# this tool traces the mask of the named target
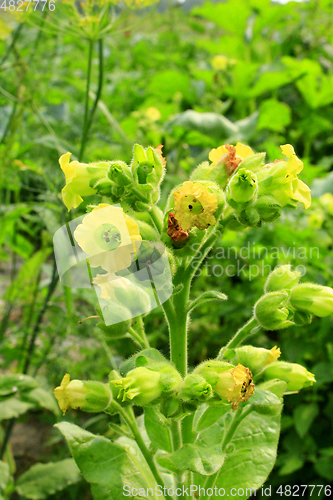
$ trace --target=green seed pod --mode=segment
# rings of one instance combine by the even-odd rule
[[[301,273],[296,271],[292,271],[291,265],[289,264],[275,267],[268,277],[266,281],[264,289],[265,293],[283,290],[289,290],[298,284],[299,280],[301,276]]]
[[[210,398],[212,394],[212,386],[200,375],[191,374],[186,377],[182,391],[181,396],[184,401],[189,402],[196,403],[203,402]]]
[[[287,308],[288,294],[285,290],[267,293],[260,298],[254,306],[254,314],[261,327],[267,330],[274,330],[286,328],[294,324],[289,318],[291,315],[289,309]]]
[[[329,287],[310,283],[306,283],[298,285],[291,289],[290,303],[294,308],[313,314],[319,317],[324,317],[333,315],[333,289]]]
[[[258,185],[256,175],[252,171],[241,168],[236,171],[236,172],[231,178],[227,186],[226,191],[226,200],[228,204],[237,209],[242,208],[252,203],[256,200],[258,189]]]
[[[88,412],[102,412],[112,403],[112,393],[108,385],[94,381],[86,381],[74,380],[70,381],[70,375],[66,374],[63,378],[61,385],[54,390],[54,393],[60,408],[63,412],[65,414],[68,408],[79,409]]]
[[[306,368],[301,365],[293,363],[278,361],[272,363],[265,368],[263,372],[264,377],[266,380],[275,379],[279,379],[285,381],[287,384],[287,391],[298,391],[306,387],[311,386],[316,382],[314,374],[310,373]]]

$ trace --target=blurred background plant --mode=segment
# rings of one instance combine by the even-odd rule
[[[167,163],[167,174],[160,203],[162,207],[171,187],[185,180],[196,165],[207,158],[211,148],[241,140],[256,151],[267,150],[270,162],[280,157],[279,144],[292,143],[304,163],[303,178],[312,188],[313,204],[309,210],[286,211],[276,223],[240,233],[228,231],[205,262],[195,287],[197,293],[213,288],[228,294],[229,300],[219,305],[212,301],[193,310],[190,334],[190,359],[193,365],[217,353],[220,347],[251,314],[251,306],[259,297],[270,268],[285,263],[301,266],[307,281],[333,286],[333,122],[333,0],[279,3],[266,0],[230,0],[223,2],[129,0],[124,2],[55,0],[55,8],[32,8],[22,13],[0,7],[0,271],[1,286],[0,369],[4,374],[27,374],[36,378],[12,381],[16,391],[0,405],[2,451],[19,479],[15,487],[0,481],[0,486],[10,498],[91,498],[88,486],[82,483],[59,434],[51,426],[60,416],[49,391],[59,384],[59,374],[70,370],[73,378],[101,380],[137,347],[130,339],[108,340],[101,336],[93,319],[77,323],[95,312],[95,295],[89,290],[63,288],[58,282],[52,250],[52,234],[67,221],[85,212],[85,203],[67,215],[60,193],[65,181],[57,158],[70,149],[74,159],[90,162],[101,159],[130,161],[134,141],[146,146],[162,144]],[[310,390],[287,398],[277,464],[267,484],[326,484],[333,481],[333,359],[332,318],[316,318],[311,325],[266,333],[255,339],[255,346],[280,347],[285,360],[306,365],[314,372],[318,383]],[[166,353],[167,331],[161,311],[157,309],[144,319],[151,345]],[[104,435],[112,435],[104,415],[87,419],[79,412],[72,412],[65,417]],[[62,477],[55,492],[46,480],[39,488],[38,497],[33,486],[42,471],[28,468],[41,461],[47,463],[45,477]],[[43,435],[33,446],[25,435]],[[62,465],[52,469],[53,460]],[[70,478],[60,471],[70,470]]]

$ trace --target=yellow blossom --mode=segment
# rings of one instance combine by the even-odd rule
[[[138,247],[139,243],[142,239],[140,235],[138,226],[132,219],[126,218],[122,208],[106,204],[101,204],[90,213],[83,218],[82,223],[78,226],[74,232],[74,238],[82,249],[88,256],[90,266],[94,268],[100,266],[110,274],[130,266],[132,259],[132,255]]]
[[[161,119],[161,114],[159,110],[155,107],[150,107],[146,109],[145,114],[151,121],[157,121]]]
[[[252,375],[250,370],[239,363],[237,366],[221,373],[219,379],[214,387],[214,392],[219,395],[222,399],[226,399],[233,404],[232,405],[233,410],[239,409],[239,402],[247,401],[254,392],[254,385],[252,381]]]
[[[275,162],[265,165],[257,174],[259,185],[259,194],[269,194],[273,196],[280,202],[282,206],[289,205],[287,204],[296,206],[297,201],[302,202],[307,209],[311,204],[311,197],[310,188],[296,176],[303,170],[303,163],[296,155],[292,146],[288,144],[281,146],[282,153],[287,156],[288,160],[276,160]]]
[[[212,68],[217,71],[220,70],[225,70],[227,67],[228,63],[228,59],[226,56],[220,55],[215,55],[211,61]]]
[[[60,157],[59,162],[60,166],[64,173],[66,178],[66,185],[62,190],[63,201],[69,211],[72,208],[77,208],[83,200],[82,196],[88,196],[96,193],[96,190],[90,185],[95,183],[100,178],[106,176],[109,166],[106,162],[102,162],[95,164],[86,164],[75,161],[70,162],[71,153],[68,152]]]
[[[219,165],[224,164],[226,169],[227,175],[230,176],[236,169],[242,160],[250,156],[254,155],[253,150],[248,146],[238,142],[235,147],[231,145],[223,145],[217,148],[211,150],[209,154],[209,159],[212,163],[211,167]]]
[[[188,231],[191,227],[196,227],[202,230],[206,229],[207,227],[215,224],[216,220],[213,214],[218,207],[216,195],[208,191],[208,188],[196,182],[187,181],[183,183],[182,187],[176,190],[173,194],[175,201],[174,212],[176,220],[178,221],[183,231]]]

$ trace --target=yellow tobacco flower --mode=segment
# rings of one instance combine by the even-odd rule
[[[145,114],[151,121],[157,121],[161,119],[161,114],[159,110],[155,107],[150,107],[146,109]]]
[[[228,58],[225,56],[221,55],[217,55],[213,57],[211,61],[211,64],[214,70],[224,70],[227,68],[228,62]]]
[[[225,164],[227,173],[230,176],[235,170],[244,158],[254,155],[253,150],[248,146],[238,142],[235,147],[231,145],[223,145],[217,148],[211,150],[209,154],[209,159],[212,163],[212,166],[220,165],[221,164]]]
[[[93,283],[99,286],[101,290],[101,298],[108,300],[109,299],[115,299],[115,288],[121,288],[126,289],[133,286],[132,282],[127,279],[128,278],[118,276],[113,273],[109,273],[101,275],[99,274],[93,279]]]
[[[90,213],[83,218],[82,223],[78,226],[74,232],[74,238],[82,249],[88,256],[90,266],[94,268],[100,266],[110,274],[130,266],[132,255],[138,247],[139,243],[142,239],[140,235],[138,226],[133,220],[126,218],[122,208],[106,204],[101,204]]]
[[[72,208],[77,208],[83,200],[82,196],[88,196],[96,193],[95,189],[91,187],[98,179],[105,176],[109,167],[107,163],[103,162],[96,164],[86,164],[75,161],[70,162],[71,153],[68,152],[60,157],[59,162],[60,166],[64,173],[66,178],[66,185],[62,190],[62,195],[64,203],[69,211]]]
[[[278,346],[274,346],[269,352],[266,359],[264,366],[265,366],[275,361],[280,357],[281,353],[281,349],[276,347]]]
[[[174,210],[175,218],[179,223],[183,231],[188,231],[191,227],[196,227],[202,230],[206,229],[207,227],[215,224],[216,220],[213,214],[218,207],[216,195],[208,191],[208,188],[196,182],[187,181],[183,183],[182,187],[176,190],[173,194],[175,202]]]
[[[254,392],[254,385],[252,381],[252,375],[250,370],[239,363],[237,366],[227,371],[225,371],[219,375],[219,379],[214,387],[214,391],[223,399],[227,399],[232,405],[233,410],[239,409],[239,402],[247,401]]]
[[[292,146],[288,144],[281,146],[282,153],[287,156],[288,160],[277,160],[273,163],[265,165],[257,174],[259,185],[259,194],[269,194],[273,196],[284,206],[289,204],[296,206],[298,201],[304,204],[305,208],[309,208],[311,204],[311,195],[310,188],[296,176],[303,170],[303,163],[296,155]]]
[[[68,409],[69,405],[68,398],[66,395],[66,389],[70,382],[70,375],[66,374],[63,378],[61,383],[59,387],[58,387],[54,390],[54,394],[58,402],[60,408],[63,412],[65,414]]]

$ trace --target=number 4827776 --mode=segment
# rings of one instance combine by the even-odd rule
[[[14,12],[14,11],[18,12],[22,12],[30,10],[36,11],[37,9],[43,11],[46,7],[50,12],[55,10],[55,0],[28,0],[26,1],[20,0],[16,2],[15,0],[3,0],[1,4],[1,0],[0,1],[0,9],[7,11]]]

